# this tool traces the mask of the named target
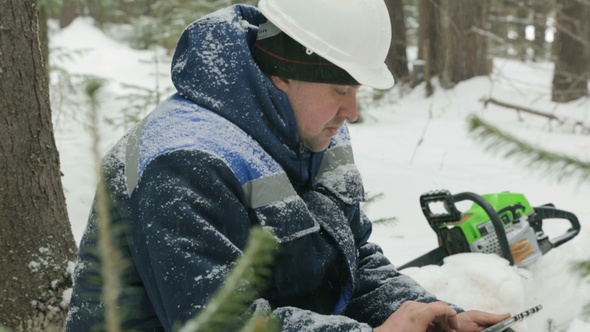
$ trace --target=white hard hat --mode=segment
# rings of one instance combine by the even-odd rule
[[[380,89],[387,89],[392,87],[394,83],[394,78],[384,62],[390,47],[391,39],[391,24],[386,5],[383,0],[259,0],[258,7],[267,19],[292,38],[310,50],[348,72],[355,79],[361,84]]]

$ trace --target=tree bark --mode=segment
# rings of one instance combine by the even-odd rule
[[[440,4],[440,0],[418,0],[419,21],[418,40],[418,59],[422,60],[426,63],[425,67],[429,67],[429,73],[424,73],[430,76],[435,75],[439,73],[438,59],[440,59],[440,38],[438,26],[438,20]]]
[[[54,140],[48,90],[48,84],[39,39],[37,2],[33,0],[0,0],[0,85],[0,166],[0,247],[0,324],[16,331],[62,331],[68,307],[63,301],[63,291],[71,287],[70,262],[75,260],[77,250],[68,219],[61,179],[58,152]]]
[[[65,0],[59,11],[59,24],[62,29],[68,26],[79,16],[81,15],[82,11],[82,4],[77,0]]]
[[[417,60],[413,63],[411,83],[412,87],[416,86],[423,81],[425,82],[426,96],[429,97],[435,92],[431,82],[431,78],[439,73],[440,61],[440,35],[438,27],[438,21],[440,4],[440,0],[418,0],[418,51]]]
[[[44,67],[46,71],[46,75],[49,75],[48,71],[49,65],[49,31],[48,27],[49,11],[49,7],[41,5],[38,10],[38,27],[39,43],[41,51],[41,55],[43,59],[44,63]]]
[[[584,14],[588,12],[586,5],[576,0],[558,0],[556,8],[556,24],[557,30],[553,46],[554,47],[555,63],[554,75],[552,85],[552,100],[556,102],[568,102],[588,95],[587,76],[588,65],[585,57],[586,51],[586,46],[590,42],[585,37],[584,25],[587,18]]]
[[[503,0],[492,0],[488,17],[489,30],[492,37],[488,41],[488,48],[491,56],[498,56],[502,57],[506,56],[509,42],[507,36],[508,38],[509,25],[506,18],[513,16],[510,8]]]
[[[386,60],[386,64],[397,82],[407,82],[409,78],[409,74],[407,58],[406,41],[406,29],[403,0],[386,0],[386,4],[388,8],[392,29],[392,39],[390,49]]]
[[[541,2],[533,2],[532,6],[534,27],[535,29],[535,38],[533,43],[534,53],[533,61],[540,61],[547,60],[548,55],[546,51],[546,47],[547,43],[545,33],[546,35],[547,26],[546,22],[548,17],[549,7],[547,3]]]
[[[476,76],[488,74],[487,57],[487,39],[485,35],[487,28],[487,17],[489,10],[489,0],[474,1],[470,0],[440,0],[439,17],[439,25],[441,40],[440,69],[439,78],[442,88],[451,88],[457,83]]]

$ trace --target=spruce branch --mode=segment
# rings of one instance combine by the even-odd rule
[[[85,85],[85,91],[90,103],[90,130],[92,138],[92,152],[97,171],[98,185],[97,183],[96,202],[97,206],[101,263],[103,282],[103,292],[102,297],[105,307],[105,322],[107,331],[113,332],[117,332],[121,330],[121,318],[118,311],[117,302],[121,287],[119,277],[122,265],[121,260],[121,256],[114,242],[111,231],[111,222],[109,214],[109,207],[107,189],[103,173],[100,166],[100,151],[99,147],[100,143],[98,112],[99,104],[97,94],[105,84],[105,81],[98,78],[89,78]]]
[[[553,320],[551,319],[547,319],[546,324],[546,328],[545,332],[555,332],[555,324]]]
[[[373,194],[367,192],[365,193],[366,199],[366,200],[363,205],[363,209],[368,210],[369,206],[378,201],[386,197],[383,193]],[[396,224],[398,221],[397,217],[383,217],[385,218],[380,218],[373,220],[372,221],[373,224],[386,225],[390,226]]]
[[[586,279],[590,282],[590,258],[589,260],[576,262],[572,267],[572,270],[577,273],[581,278]],[[590,304],[588,304],[584,306],[583,311],[583,315],[590,318]]]
[[[251,231],[246,248],[243,255],[237,262],[223,284],[216,292],[199,315],[184,324],[177,332],[249,331],[274,331],[273,326],[277,326],[275,322],[267,317],[257,315],[248,321],[244,322],[249,306],[259,295],[260,291],[264,288],[271,273],[271,266],[277,244],[273,235],[259,227],[254,227]]]
[[[529,167],[544,170],[548,173],[555,174],[558,180],[576,177],[585,182],[590,176],[590,163],[573,157],[558,153],[549,152],[533,146],[511,135],[500,130],[476,116],[470,116],[468,119],[470,134],[476,139],[486,144],[486,148],[491,151],[497,153],[501,153],[505,158],[514,157],[524,159]],[[571,268],[579,274],[581,278],[586,278],[590,276],[590,260],[576,262]],[[586,317],[590,317],[590,303],[584,307],[583,313]],[[547,331],[549,332],[553,331],[553,322],[548,320]]]
[[[255,314],[238,332],[258,332],[277,331],[281,331],[281,325],[279,320],[273,317],[266,316],[262,314]]]
[[[586,261],[581,261],[576,263],[573,267],[574,271],[578,272],[582,277],[590,277],[590,260]]]
[[[486,145],[485,148],[493,153],[501,155],[506,158],[512,158],[521,159],[529,168],[543,171],[548,174],[555,175],[559,181],[570,178],[578,178],[584,181],[590,179],[590,162],[580,160],[574,157],[559,153],[550,152],[534,146],[507,133],[488,123],[477,116],[473,115],[468,118],[469,130],[472,137]]]

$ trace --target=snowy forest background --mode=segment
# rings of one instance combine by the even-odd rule
[[[373,220],[396,218],[393,222],[376,225],[372,240],[380,244],[394,264],[402,264],[435,247],[437,240],[419,210],[418,195],[433,189],[448,189],[454,192],[470,191],[481,193],[508,191],[524,193],[534,206],[550,202],[579,216],[583,232],[571,242],[551,252],[530,268],[517,270],[498,257],[459,255],[448,260],[444,266],[404,270],[438,296],[467,308],[516,313],[542,301],[546,309],[536,317],[517,327],[517,331],[557,331],[580,332],[590,330],[583,308],[590,300],[590,290],[584,278],[590,269],[587,264],[575,271],[576,262],[588,261],[590,209],[588,205],[588,96],[590,21],[584,19],[590,12],[590,4],[585,0],[535,1],[500,0],[470,1],[420,0],[410,1],[387,1],[392,13],[393,42],[388,63],[398,83],[391,91],[361,90],[362,122],[350,125],[357,162],[369,193],[376,198],[365,207]],[[182,29],[199,17],[234,1],[101,1],[53,0],[39,2],[41,46],[48,62],[53,129],[60,156],[63,187],[74,243],[79,243],[96,186],[92,148],[93,129],[98,129],[100,144],[96,151],[103,154],[121,134],[172,92],[168,71],[171,52]],[[19,330],[25,315],[41,315],[49,322],[67,307],[69,287],[53,288],[54,278],[39,278],[51,281],[52,305],[48,306],[28,290],[28,279],[4,260],[0,267],[3,277],[2,290],[28,300],[16,316],[12,310],[0,310],[0,324]],[[20,219],[1,213],[0,252],[26,266],[25,272],[43,276],[43,267],[54,268],[46,253],[51,246],[35,240],[35,228],[20,227],[30,232],[25,236],[10,224]],[[576,159],[562,164],[537,159],[521,151],[508,159],[501,153],[512,146],[479,140],[466,129],[467,117],[474,114],[533,145]],[[19,255],[12,239],[21,240],[28,237],[33,256]],[[563,233],[567,226],[558,224],[548,226],[553,235]],[[454,13],[451,30],[443,28],[447,13]],[[101,89],[90,92],[88,82],[98,82]],[[0,307],[9,308],[10,295],[3,297]],[[499,154],[487,153],[492,144],[498,146]],[[91,114],[98,117],[98,127],[89,122]],[[10,149],[3,149],[4,160],[10,160]]]

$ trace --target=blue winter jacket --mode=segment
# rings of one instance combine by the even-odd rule
[[[394,268],[377,245],[368,242],[372,225],[359,209],[364,193],[359,173],[355,166],[346,126],[342,127],[325,152],[313,153],[304,148],[300,140],[292,109],[285,94],[276,88],[254,63],[250,50],[255,40],[258,26],[266,20],[255,7],[238,5],[216,12],[193,23],[182,34],[172,63],[172,78],[178,93],[166,100],[116,144],[103,160],[110,210],[118,247],[126,261],[119,304],[124,328],[146,331],[166,331],[196,315],[219,286],[243,251],[252,225],[258,225],[273,231],[280,245],[270,286],[253,306],[267,310],[282,321],[284,331],[369,331],[380,324],[406,300],[431,302],[437,299]],[[77,332],[103,328],[102,284],[97,246],[97,210],[94,206],[80,247],[67,330]]]

